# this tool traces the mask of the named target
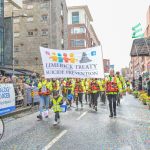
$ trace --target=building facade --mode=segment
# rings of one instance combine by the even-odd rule
[[[68,49],[74,50],[77,49],[82,49],[91,47],[100,45],[100,43],[95,32],[91,23],[93,20],[89,9],[88,6],[73,6],[68,8]]]
[[[15,67],[18,68],[22,68],[32,70],[34,70],[40,73],[44,72],[43,71],[43,69],[42,62],[40,52],[40,46],[49,48],[54,49],[66,49],[68,48],[68,44],[67,23],[67,8],[65,0],[23,0],[22,10],[13,10],[13,18],[14,34],[14,53]],[[10,16],[10,8],[6,6],[6,17]]]
[[[3,64],[4,54],[4,0],[0,0],[0,66],[4,65]]]
[[[147,24],[145,32],[145,37],[150,37],[150,6],[149,6],[146,17],[147,21]]]
[[[131,79],[135,78],[135,79],[139,77],[139,75],[141,75],[145,72],[150,72],[150,64],[149,66],[150,62],[150,38],[142,38],[140,39],[135,39],[133,42],[130,55],[131,55],[131,60],[129,65],[130,71],[130,75]]]

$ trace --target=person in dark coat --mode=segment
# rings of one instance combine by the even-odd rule
[[[142,76],[140,74],[138,81],[139,79],[138,84],[138,90],[141,91],[142,89]]]

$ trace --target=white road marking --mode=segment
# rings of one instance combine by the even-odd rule
[[[79,116],[76,120],[79,120],[87,114],[87,111],[85,112]]]
[[[49,150],[59,139],[67,133],[67,130],[62,131],[57,137],[56,137],[47,145],[41,150]]]

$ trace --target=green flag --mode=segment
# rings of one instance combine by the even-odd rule
[[[133,31],[137,29],[137,28],[142,26],[141,25],[140,23],[135,26],[133,27],[132,28]]]
[[[144,33],[142,33],[142,27],[140,23],[139,22],[136,26],[132,27],[133,35],[132,33],[132,38],[143,38],[144,37]]]
[[[144,34],[141,34],[137,35],[132,35],[132,38],[143,38],[144,36]]]

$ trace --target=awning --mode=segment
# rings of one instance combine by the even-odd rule
[[[0,69],[0,71],[4,71],[5,74],[9,75],[13,75],[13,73],[16,75],[23,75],[23,73],[16,71],[13,72],[13,70],[4,69]]]

